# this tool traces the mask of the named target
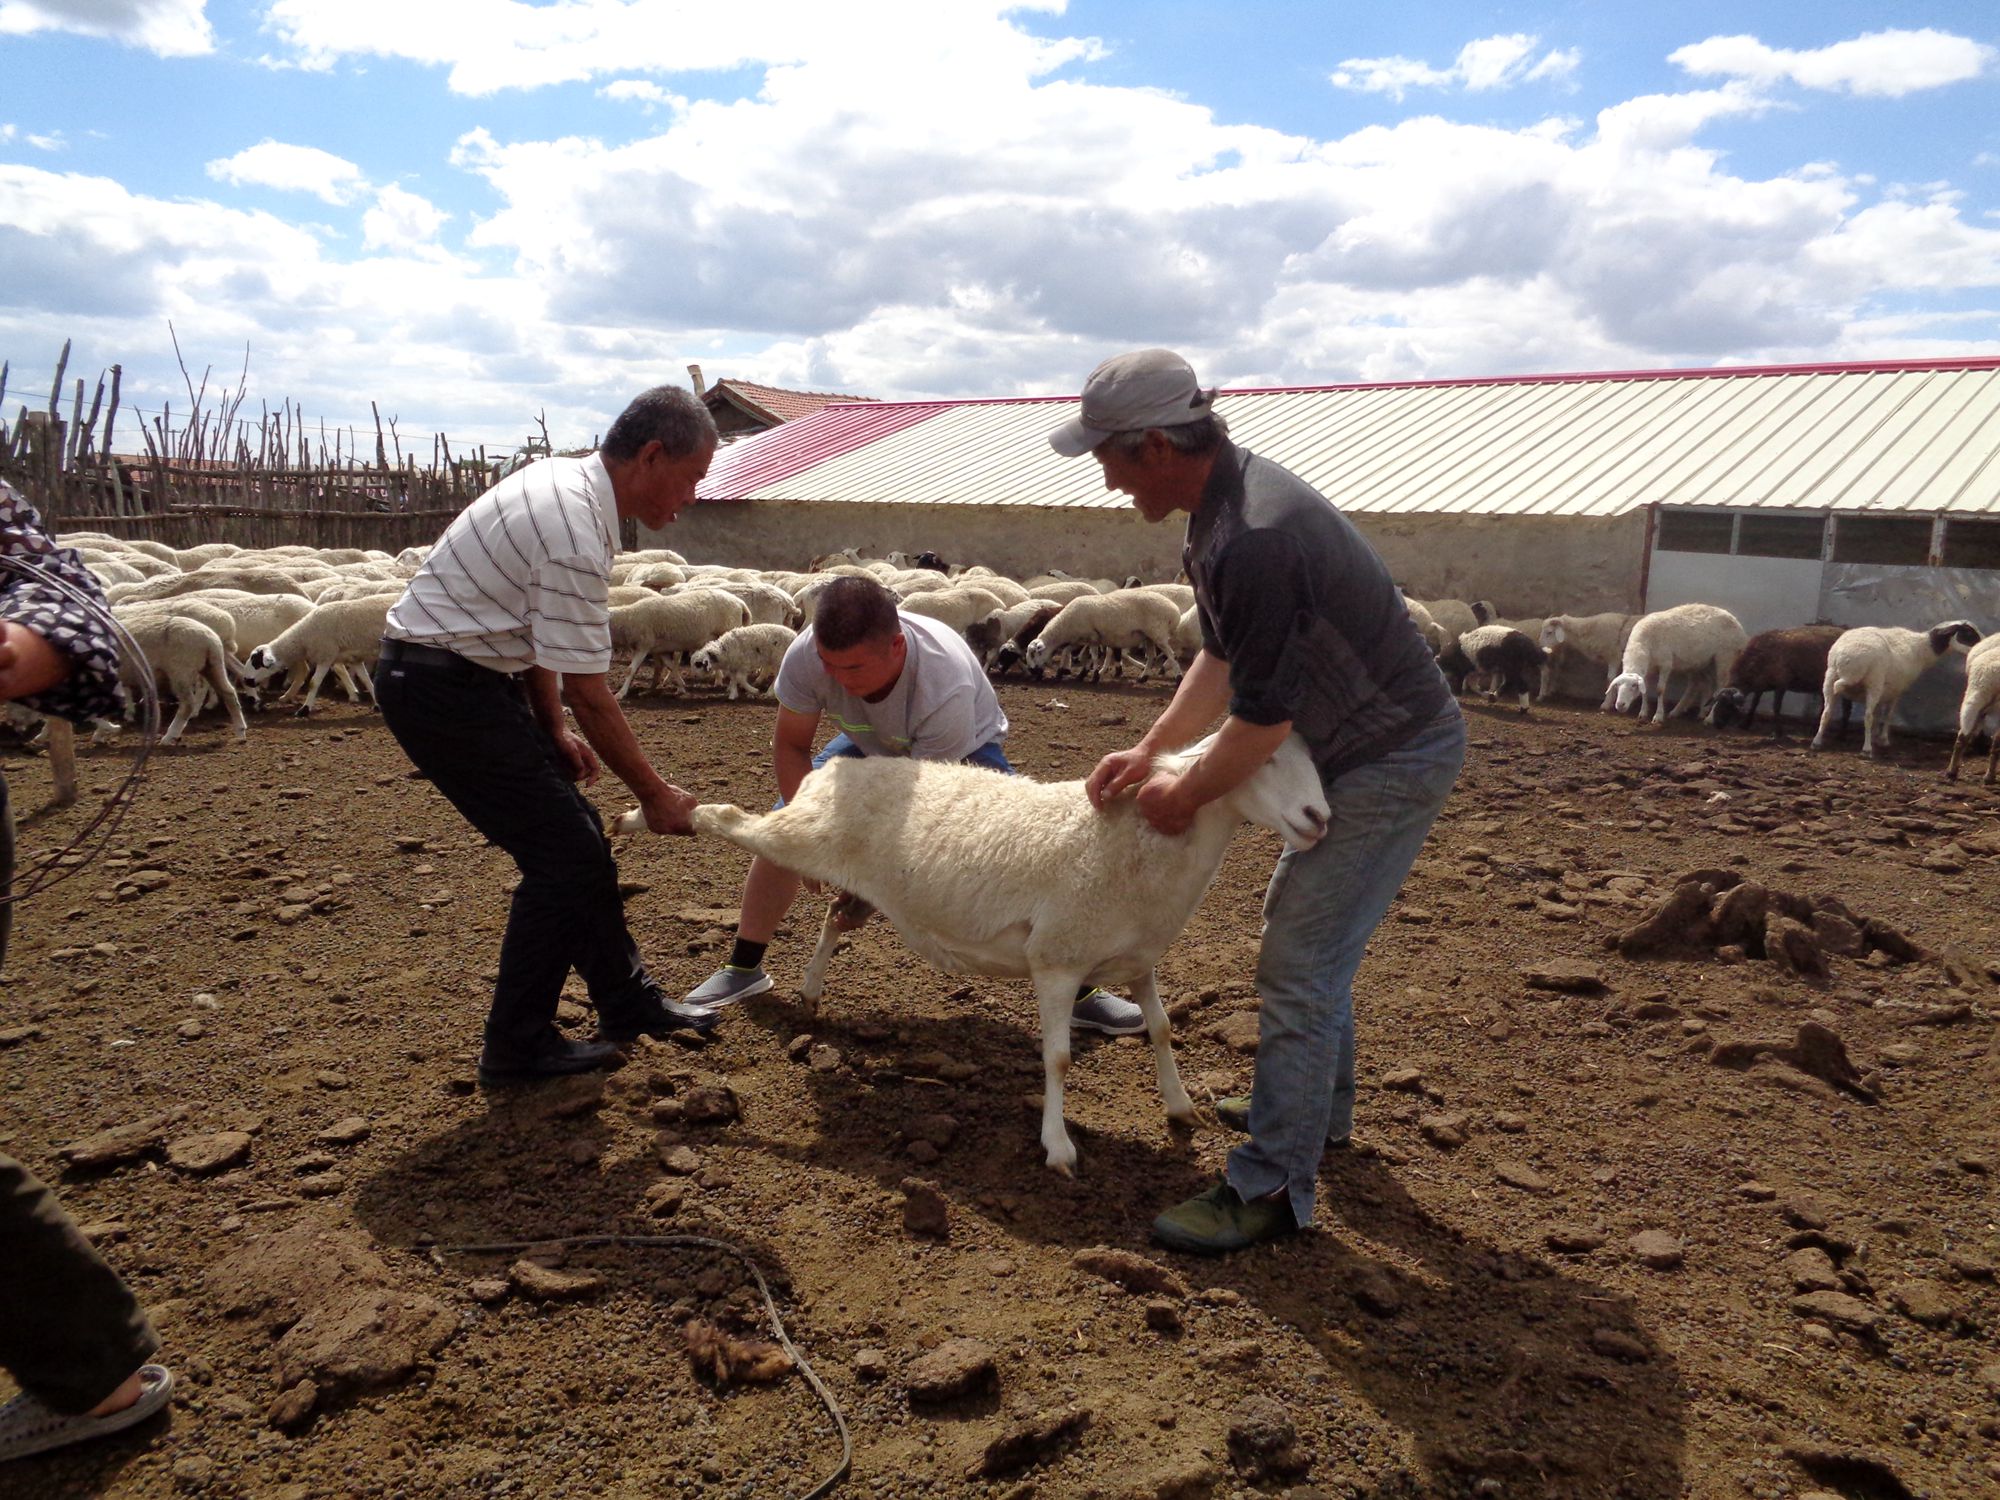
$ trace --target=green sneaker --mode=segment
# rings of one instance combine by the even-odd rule
[[[1203,1193],[1159,1215],[1151,1225],[1152,1238],[1168,1248],[1195,1254],[1211,1255],[1232,1252],[1297,1231],[1297,1225],[1288,1201],[1284,1196],[1246,1203],[1225,1180]]]
[[[1226,1096],[1215,1099],[1214,1108],[1218,1121],[1227,1128],[1244,1133],[1249,1131],[1250,1096]],[[1336,1137],[1329,1135],[1326,1142],[1327,1150],[1341,1150],[1350,1147],[1351,1136]]]

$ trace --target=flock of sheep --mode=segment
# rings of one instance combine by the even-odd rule
[[[666,548],[620,554],[609,593],[614,652],[628,660],[618,696],[627,696],[649,663],[651,690],[684,691],[691,676],[724,688],[730,697],[767,690],[789,643],[829,579],[850,572],[874,577],[900,597],[902,608],[959,629],[989,669],[1177,676],[1201,645],[1189,585],[1072,577],[1053,571],[1018,581],[979,565],[950,571],[934,556],[831,554],[796,572],[694,564]],[[1751,724],[1766,693],[1780,722],[1786,693],[1817,695],[1823,702],[1814,748],[1829,742],[1836,705],[1864,702],[1863,752],[1875,756],[1899,698],[1926,669],[1950,652],[1970,648],[1957,740],[1947,774],[1955,778],[1971,740],[2000,728],[2000,647],[1962,619],[1926,628],[1805,626],[1749,636],[1732,613],[1712,605],[1686,604],[1640,616],[1612,613],[1503,621],[1488,602],[1408,600],[1406,606],[1455,688],[1517,697],[1523,712],[1569,658],[1594,664],[1606,674],[1605,707],[1663,723],[1671,713],[1699,714],[1712,725]],[[283,546],[255,551],[217,542],[185,549],[92,533],[70,533],[60,540],[82,552],[177,708],[162,741],[171,744],[210,700],[227,711],[240,739],[248,732],[238,697],[286,677],[280,698],[309,713],[329,675],[355,700],[373,689],[368,677],[388,610],[426,554]],[[1996,738],[1985,779],[1994,782],[2000,747]]]
[[[1411,616],[1431,643],[1456,692],[1472,686],[1516,695],[1525,713],[1531,693],[1546,691],[1556,668],[1568,657],[1600,667],[1607,677],[1603,706],[1663,724],[1671,714],[1698,714],[1712,726],[1751,725],[1763,696],[1771,694],[1774,733],[1780,725],[1787,692],[1820,697],[1822,709],[1812,748],[1827,747],[1838,707],[1843,732],[1854,701],[1864,704],[1863,754],[1873,758],[1890,739],[1890,720],[1900,699],[1926,670],[1956,651],[1969,651],[1957,738],[1946,775],[1955,780],[1967,748],[1982,733],[1993,736],[1985,782],[1994,783],[2000,742],[2000,634],[1986,640],[1969,620],[1951,620],[1924,628],[1812,625],[1766,631],[1751,637],[1731,611],[1694,602],[1644,614],[1560,615],[1537,621],[1499,621],[1489,603],[1407,601]]]

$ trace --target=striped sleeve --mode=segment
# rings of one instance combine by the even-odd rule
[[[527,622],[536,663],[553,671],[577,674],[600,674],[609,671],[612,656],[608,603],[608,578],[598,557],[568,555],[552,557],[535,568],[529,580]]]

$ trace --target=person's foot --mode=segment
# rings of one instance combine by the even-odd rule
[[[29,1456],[116,1433],[146,1420],[167,1405],[174,1388],[174,1379],[167,1367],[148,1363],[91,1414],[68,1416],[56,1412],[25,1392],[0,1407],[0,1463]],[[122,1405],[114,1405],[124,1398],[128,1387],[136,1386],[136,1395]]]
[[[599,1035],[602,1040],[620,1048],[630,1048],[642,1035],[663,1038],[675,1031],[688,1030],[703,1034],[713,1029],[719,1018],[711,1011],[671,999],[654,988],[644,1000],[628,1009],[620,1009],[608,1017],[600,1013]]]
[[[524,1056],[512,1056],[483,1052],[478,1065],[478,1080],[484,1086],[530,1083],[620,1067],[624,1060],[618,1048],[606,1042],[582,1042],[554,1036],[533,1052]]]
[[[1194,1254],[1213,1255],[1236,1251],[1295,1232],[1298,1227],[1285,1193],[1246,1202],[1225,1181],[1157,1216],[1151,1227],[1152,1239],[1168,1248]]]
[[[1072,1028],[1114,1036],[1144,1034],[1146,1028],[1142,1010],[1138,1005],[1100,987],[1092,989],[1075,1002],[1072,1015]]]
[[[711,1013],[772,990],[773,982],[761,967],[747,969],[725,965],[682,998],[682,1005],[704,1013]]]
[[[1215,1100],[1214,1107],[1218,1121],[1227,1128],[1244,1133],[1249,1132],[1250,1096],[1224,1096]],[[1348,1148],[1352,1139],[1351,1135],[1336,1136],[1329,1134],[1325,1143],[1328,1150],[1340,1150]]]

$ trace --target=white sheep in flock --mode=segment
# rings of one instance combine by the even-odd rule
[[[655,660],[650,690],[658,690],[664,673],[673,672],[673,692],[682,689],[677,663],[734,628],[750,623],[749,608],[742,600],[718,588],[683,588],[675,592],[610,610],[610,629],[613,652],[633,652],[627,675],[616,696],[626,698],[638,673],[649,656]]]
[[[305,699],[296,712],[301,717],[311,715],[323,680],[338,667],[356,674],[372,696],[372,684],[366,668],[378,655],[388,613],[396,596],[378,595],[360,599],[334,601],[318,605],[267,643],[254,649],[246,660],[246,680],[260,686],[281,671],[290,672],[302,666],[310,669],[310,685]]]
[[[211,690],[227,711],[239,741],[247,739],[247,725],[229,673],[229,656],[216,632],[198,619],[162,612],[138,612],[121,615],[119,620],[143,654],[139,660],[121,659],[120,676],[129,684],[137,683],[139,672],[149,666],[157,682],[170,692],[177,702],[175,715],[158,742],[163,746],[174,745]],[[90,742],[96,745],[118,731],[111,721],[99,720]]]
[[[1564,660],[1574,658],[1595,664],[1603,670],[1607,683],[1621,671],[1624,650],[1638,617],[1631,614],[1609,612],[1585,616],[1559,615],[1547,617],[1538,633],[1538,642],[1558,669]]]
[[[1123,652],[1137,651],[1140,681],[1149,676],[1153,661],[1164,661],[1170,678],[1180,673],[1174,653],[1174,636],[1183,611],[1169,598],[1139,588],[1102,595],[1080,597],[1065,605],[1028,647],[1023,660],[1031,670],[1043,669],[1055,652],[1068,648],[1084,648],[1091,656],[1090,677],[1099,677],[1106,662],[1119,662]]]
[[[1996,777],[1996,766],[2000,766],[2000,632],[1986,637],[1969,652],[1966,662],[1966,684],[1961,700],[1958,732],[1945,774],[1948,780],[1957,780],[1961,762],[1976,736],[1983,732],[1989,736],[1990,744],[1984,784],[1994,785]]]
[[[728,699],[736,700],[739,686],[751,696],[768,691],[797,632],[780,623],[755,623],[731,629],[690,656],[690,670],[717,675],[726,683]]]
[[[1130,793],[1099,812],[1091,807],[1080,780],[1046,784],[977,767],[896,757],[838,758],[807,779],[787,806],[763,815],[712,803],[694,809],[694,827],[849,894],[830,908],[799,994],[816,1011],[826,966],[855,898],[882,912],[912,950],[946,971],[1031,979],[1039,1007],[1045,1086],[1041,1139],[1050,1168],[1069,1176],[1078,1156],[1062,1120],[1074,998],[1083,985],[1128,985],[1145,1018],[1168,1118],[1188,1122],[1195,1112],[1177,1073],[1154,973],[1158,958],[1178,936],[1212,882],[1238,825],[1247,820],[1277,832],[1291,849],[1310,849],[1325,833],[1330,809],[1309,753],[1295,733],[1263,767],[1231,793],[1201,808],[1185,835],[1162,836],[1143,820]],[[1212,741],[1155,761],[1175,772],[1193,764]],[[636,811],[616,820],[620,833],[645,826]]]
[[[921,593],[903,599],[899,606],[900,612],[938,620],[963,636],[971,626],[988,618],[995,612],[1009,607],[1009,601],[981,585],[958,585],[943,590]]]
[[[1608,685],[1604,707],[1614,707],[1622,714],[1638,704],[1642,721],[1649,716],[1656,725],[1664,724],[1668,716],[1668,680],[1675,671],[1687,674],[1687,685],[1673,713],[1698,712],[1706,692],[1710,696],[1727,682],[1732,664],[1747,642],[1748,635],[1733,613],[1716,606],[1692,602],[1647,614],[1634,624],[1624,651],[1620,672]]]
[[[1844,632],[1831,646],[1822,691],[1824,704],[1819,727],[1811,745],[1815,750],[1824,748],[1830,736],[1835,708],[1842,697],[1865,701],[1863,755],[1872,758],[1877,755],[1877,739],[1884,746],[1890,742],[1890,719],[1901,696],[1924,671],[1951,652],[1979,644],[1981,632],[1968,621],[1954,619],[1924,631],[1897,627],[1855,627]]]

